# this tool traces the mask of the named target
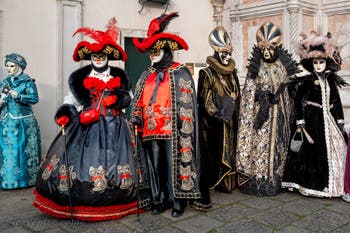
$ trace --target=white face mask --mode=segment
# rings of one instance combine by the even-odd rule
[[[316,58],[314,59],[313,60],[313,67],[315,72],[320,73],[324,71],[325,71],[326,67],[326,60],[321,58],[322,59]]]
[[[152,64],[159,62],[162,58],[164,54],[164,50],[162,49],[154,52],[149,51],[149,54]]]
[[[14,76],[15,75],[19,72],[20,68],[19,68],[18,64],[14,63],[9,61],[9,62],[6,63],[6,67],[7,71],[8,72],[10,76]]]
[[[108,60],[106,55],[104,54],[92,54],[91,57],[91,61],[94,66],[98,68],[104,67],[107,64]]]
[[[219,52],[219,54],[220,60],[223,65],[227,66],[231,60],[231,54],[227,52]]]

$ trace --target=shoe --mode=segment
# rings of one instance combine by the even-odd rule
[[[174,217],[181,217],[179,216],[183,215],[185,209],[180,210],[174,209],[172,209],[171,216]]]
[[[152,206],[151,210],[152,208],[151,213],[154,215],[158,215],[162,213],[166,210],[162,205],[158,205],[156,206]]]

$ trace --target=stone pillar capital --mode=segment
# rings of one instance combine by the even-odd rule
[[[212,4],[214,12],[213,15],[213,19],[217,24],[218,25],[222,24],[223,13],[223,9],[225,1],[226,0],[210,0],[211,5]]]
[[[300,9],[300,1],[298,0],[288,0],[287,3],[287,8],[289,13],[298,13]]]

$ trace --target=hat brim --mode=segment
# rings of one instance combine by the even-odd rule
[[[336,64],[331,58],[327,57],[314,57],[310,58],[304,59],[300,61],[301,64],[307,71],[312,72],[314,71],[313,63],[313,59],[321,58],[326,60],[326,70],[328,70],[336,72],[340,70],[340,65]]]
[[[103,44],[94,43],[90,43],[86,41],[79,42],[75,49],[73,55],[73,60],[79,62],[77,61],[84,60],[90,60],[91,58],[91,54],[94,53],[102,53],[107,55],[109,61],[110,60],[119,60],[126,61],[127,59],[127,55],[123,49],[118,45],[116,43],[110,42]]]
[[[137,38],[133,38],[133,41],[134,45],[139,52],[145,52],[150,49],[162,49],[169,48],[170,51],[174,51],[184,49],[184,50],[188,50],[188,46],[184,39],[176,35],[167,33],[160,33],[148,38],[146,38],[141,41]]]

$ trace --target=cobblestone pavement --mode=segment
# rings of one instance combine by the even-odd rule
[[[267,232],[290,233],[323,232],[350,233],[350,205],[338,198],[330,199],[305,197],[295,193],[286,192],[274,197],[256,197],[243,194],[236,190],[231,194],[212,192],[212,200],[215,208],[208,212],[199,212],[188,206],[184,215],[178,218],[170,217],[170,209],[161,215],[155,216],[148,212],[141,214],[139,218],[135,215],[128,216],[118,220],[91,223],[87,222],[56,219],[42,213],[32,206],[33,197],[32,188],[18,190],[0,191],[0,233],[36,232],[48,232],[52,233],[77,232],[91,233],[96,232],[126,233],[131,232],[157,232],[178,233],[182,232],[199,233],[206,232],[213,233],[226,232],[263,233]]]

